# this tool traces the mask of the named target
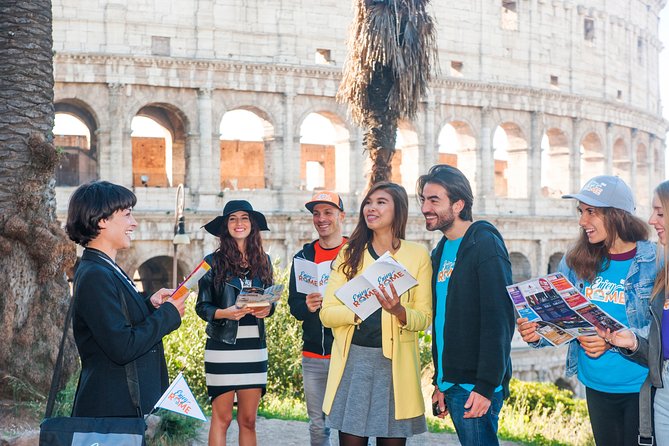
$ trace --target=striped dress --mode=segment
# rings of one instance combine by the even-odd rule
[[[226,392],[243,389],[260,388],[265,394],[267,379],[267,351],[265,339],[260,340],[257,320],[255,316],[247,314],[240,320],[235,344],[228,344],[207,338],[204,357],[207,389],[211,400]]]

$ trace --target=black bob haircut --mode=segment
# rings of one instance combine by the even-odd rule
[[[107,219],[117,211],[134,207],[137,200],[135,194],[127,188],[105,181],[94,181],[79,186],[70,198],[65,229],[70,239],[76,243],[85,246],[99,235],[100,230],[99,225],[100,220]]]
[[[420,176],[417,182],[417,195],[420,197],[426,184],[430,183],[439,185],[444,188],[451,203],[463,200],[464,206],[458,217],[465,221],[473,221],[472,211],[473,203],[473,195],[470,183],[464,174],[457,168],[449,165],[441,164],[432,167],[427,174]]]

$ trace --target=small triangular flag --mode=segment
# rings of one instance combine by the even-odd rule
[[[205,421],[207,420],[191,391],[181,372],[177,376],[153,408],[161,408],[198,419]]]

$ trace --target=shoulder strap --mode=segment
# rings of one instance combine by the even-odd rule
[[[132,402],[136,409],[138,417],[143,417],[141,406],[139,381],[136,363],[134,360],[124,366],[126,374],[126,378]],[[124,297],[120,296],[123,311],[127,321],[132,326],[126,301]]]
[[[61,381],[64,346],[71,320],[73,316],[74,302],[74,297],[71,297],[67,313],[64,323],[63,334],[60,341],[59,350],[53,374],[45,412],[45,418],[50,418],[52,415],[58,388],[58,385]],[[124,366],[128,386],[131,399],[133,404],[136,409],[138,417],[143,417],[140,401],[140,392],[138,375],[136,363],[134,360]],[[129,315],[127,304],[124,297],[120,295],[121,304],[124,315],[128,323],[132,325]]]
[[[64,323],[64,327],[63,332],[59,346],[59,350],[55,366],[52,377],[51,384],[46,406],[45,414],[45,418],[50,418],[52,414],[57,392],[58,385],[61,380],[64,346],[67,336],[67,334],[72,317],[74,305],[73,306],[74,298],[72,297],[69,304],[68,309]]]

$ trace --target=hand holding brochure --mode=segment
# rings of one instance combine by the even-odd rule
[[[235,305],[239,308],[247,307],[257,307],[268,306],[280,299],[284,286],[283,284],[277,284],[263,290],[262,288],[244,288],[237,297]]]
[[[604,330],[609,329],[612,333],[627,328],[585,297],[560,273],[555,273],[516,284],[507,287],[507,291],[520,316],[538,324],[537,333],[553,345],[560,345],[583,335],[596,335],[595,327]]]
[[[318,264],[302,258],[294,258],[294,268],[297,292],[306,294],[317,293],[324,295],[329,278],[331,261],[322,262]]]
[[[186,296],[192,291],[196,290],[198,285],[199,280],[211,269],[211,266],[203,259],[185,280],[184,280],[174,292],[171,297],[176,300]]]
[[[382,306],[373,293],[373,289],[378,289],[379,285],[387,286],[392,282],[399,296],[417,284],[416,279],[398,262],[387,252],[381,256],[360,275],[345,284],[335,292],[335,296],[354,312],[360,319],[364,320]],[[391,291],[387,287],[388,294]]]

